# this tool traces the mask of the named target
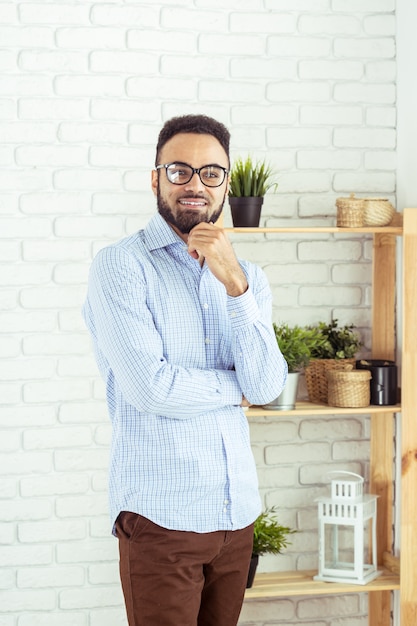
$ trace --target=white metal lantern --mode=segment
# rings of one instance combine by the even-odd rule
[[[349,472],[331,472],[338,474],[338,478],[331,481],[331,498],[318,498],[319,550],[319,566],[318,573],[314,578],[321,581],[350,583],[364,585],[378,576],[381,572],[377,570],[376,519],[376,503],[378,495],[363,495],[363,485],[364,479],[359,475]],[[370,534],[371,549],[366,551],[365,531]]]

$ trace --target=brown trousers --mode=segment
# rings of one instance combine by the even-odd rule
[[[127,612],[129,626],[236,626],[242,606],[253,542],[253,525],[241,530],[201,533],[168,530],[135,513],[121,512],[116,523],[116,531],[119,541],[120,563],[120,574]]]

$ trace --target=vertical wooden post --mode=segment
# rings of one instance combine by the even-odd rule
[[[372,358],[394,360],[396,340],[395,326],[396,237],[391,235],[375,233],[373,251],[373,282],[372,291],[373,295],[372,314]],[[377,544],[378,564],[382,565],[384,551],[392,551],[393,538],[392,533],[393,468],[394,450],[394,418],[391,412],[381,414],[371,414],[370,493],[378,495],[377,530]],[[369,626],[391,626],[391,591],[369,592]]]
[[[400,596],[401,600],[401,626],[415,626],[417,622],[417,498],[416,494],[417,478],[417,320],[417,209],[404,209],[404,244],[403,259],[404,267],[403,290],[403,306],[404,310],[403,327],[402,370],[402,469],[401,492],[401,554],[400,570],[401,584]]]

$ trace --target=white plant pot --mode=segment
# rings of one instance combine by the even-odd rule
[[[276,399],[269,403],[262,407],[266,409],[277,410],[291,410],[295,409],[295,405],[297,396],[299,377],[300,375],[298,371],[293,373],[288,373],[287,380],[284,388],[281,393]]]

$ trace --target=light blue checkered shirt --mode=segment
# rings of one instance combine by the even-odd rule
[[[271,323],[271,293],[262,269],[250,263],[240,262],[248,278],[249,290],[239,298],[228,297],[224,287],[211,273],[209,269],[190,256],[184,243],[158,213],[145,229],[101,250],[93,261],[84,311],[85,320],[92,336],[98,366],[106,384],[107,402],[112,425],[109,495],[112,523],[123,510],[139,513],[161,526],[172,529],[199,532],[240,529],[252,523],[260,511],[256,469],[250,446],[248,423],[240,404],[243,394],[252,404],[264,404],[279,395],[286,377],[286,364],[278,349]]]

